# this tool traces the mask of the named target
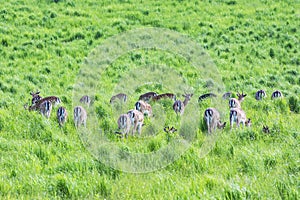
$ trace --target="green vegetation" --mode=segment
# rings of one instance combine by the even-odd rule
[[[299,165],[300,57],[299,26],[300,6],[298,1],[240,1],[230,0],[176,1],[144,1],[122,0],[101,1],[57,0],[17,0],[1,2],[0,8],[0,178],[0,199],[176,199],[299,199]],[[198,80],[199,72],[183,57],[155,49],[145,50],[141,49],[126,53],[118,58],[105,69],[97,86],[93,107],[100,126],[107,139],[121,149],[120,156],[126,157],[128,152],[148,153],[157,151],[179,138],[192,139],[191,146],[174,162],[154,172],[135,174],[114,169],[102,163],[92,154],[96,143],[89,146],[87,142],[100,136],[79,135],[72,122],[73,91],[77,76],[92,51],[112,36],[131,30],[144,27],[166,28],[186,35],[205,49],[214,62],[222,79],[226,91],[243,91],[248,94],[242,105],[247,114],[253,121],[251,128],[237,129],[229,132],[229,126],[219,133],[213,149],[205,156],[199,156],[203,143],[207,138],[204,126],[201,121],[205,108],[212,105],[213,101],[207,99],[198,106],[197,101],[198,96],[209,91],[210,86],[215,83],[211,80]],[[117,127],[113,108],[109,104],[110,97],[120,82],[125,82],[130,75],[139,77],[136,69],[142,66],[161,66],[170,66],[168,73],[180,74],[181,79],[177,83],[184,83],[193,88],[194,98],[190,105],[196,105],[199,113],[199,129],[194,136],[179,134],[168,136],[148,119],[144,128],[149,134],[122,141],[113,134]],[[24,110],[23,105],[30,102],[30,92],[40,90],[42,96],[58,95],[69,112],[69,120],[63,129],[59,127],[53,110],[51,118],[47,120],[37,113]],[[133,88],[126,109],[131,107],[141,93],[151,90],[162,93],[173,87],[158,83]],[[153,109],[165,108],[165,125],[178,126],[178,120],[170,107],[173,102],[166,100]],[[253,96],[258,89],[264,89],[268,96],[261,101],[256,101]],[[277,89],[283,92],[284,98],[272,101],[270,96]],[[227,101],[223,101],[226,112],[222,113],[222,119],[228,123]],[[262,125],[269,125],[270,134],[262,133]],[[167,157],[176,157],[175,152],[162,152]],[[151,126],[159,131],[154,135],[150,135]],[[102,148],[102,155],[109,155],[108,149]],[[182,99],[180,91],[175,91],[178,97]]]

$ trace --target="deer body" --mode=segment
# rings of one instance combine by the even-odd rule
[[[272,99],[279,98],[283,97],[282,93],[279,91],[277,90],[273,92],[271,98]]]
[[[176,95],[172,93],[162,93],[164,94],[160,94],[154,97],[153,96],[153,101],[157,101],[161,99],[168,98],[174,101],[176,101]]]
[[[129,112],[127,113],[131,121],[131,126],[133,126],[132,133],[133,136],[134,132],[138,131],[139,135],[141,135],[141,129],[144,121],[144,117],[143,113],[139,112],[141,111],[135,110],[129,110],[131,111],[127,111]]]
[[[183,102],[179,100],[176,100],[173,105],[173,109],[178,116],[178,114],[179,112],[181,116],[184,112],[185,108],[193,95],[194,94],[186,94],[182,96],[186,97],[185,98]]]
[[[60,103],[61,103],[61,101],[58,97],[54,96],[49,96],[44,98],[43,98],[33,104],[34,105],[29,106],[29,110],[39,110],[41,106],[44,102],[48,101],[53,104],[53,102],[55,106],[56,105]]]
[[[243,94],[237,93],[238,99],[234,98],[230,98],[229,101],[229,108],[241,108],[241,103],[247,95],[248,94],[241,93]]]
[[[232,94],[232,92],[227,92],[223,94],[222,97],[223,99],[227,99],[231,98]]]
[[[230,128],[231,130],[235,121],[238,128],[241,122],[242,123],[244,127],[245,125],[247,126],[251,126],[251,120],[246,118],[246,114],[245,113],[242,109],[238,108],[231,108],[230,111]]]
[[[255,97],[256,100],[262,100],[265,96],[266,98],[266,92],[264,90],[260,90],[256,92]]]
[[[50,118],[50,116],[52,109],[52,103],[49,101],[43,101],[40,105],[39,107],[41,114],[47,118]]]
[[[149,117],[152,116],[152,109],[151,105],[141,100],[140,99],[137,103],[136,101],[135,108],[135,109],[139,111],[144,114],[148,115]]]
[[[62,127],[67,120],[68,113],[67,112],[66,108],[61,106],[61,107],[58,108],[57,113],[57,119],[59,123],[60,127],[61,125]]]
[[[84,104],[87,104],[88,108],[89,107],[91,102],[91,98],[87,95],[85,95],[80,98],[80,102]]]
[[[118,129],[121,130],[121,134],[124,136],[125,135],[127,136],[130,130],[131,126],[131,120],[128,114],[121,114],[118,119],[117,124],[118,122]]]
[[[225,127],[226,123],[227,122],[221,123],[220,119],[220,115],[218,111],[214,108],[209,108],[205,110],[204,115],[204,121],[206,122],[208,130],[208,133],[213,133],[211,132],[216,130],[216,128],[217,128],[221,129]]]
[[[147,92],[147,93],[140,95],[139,100],[143,100],[143,101],[147,102],[154,97],[158,96],[157,95],[157,93],[153,92]]]
[[[118,99],[124,102],[124,104],[127,100],[127,95],[123,93],[118,93],[120,94],[117,94],[111,97],[110,102],[111,103],[112,103],[117,99]]]
[[[87,114],[87,113],[85,109],[81,106],[76,106],[74,109],[74,123],[76,128],[80,127],[79,126],[83,124],[86,128]]]

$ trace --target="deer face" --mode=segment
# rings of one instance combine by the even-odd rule
[[[30,94],[32,97],[32,105],[33,105],[37,102],[43,98],[39,95],[40,93],[38,90],[36,93],[32,92],[30,92]]]

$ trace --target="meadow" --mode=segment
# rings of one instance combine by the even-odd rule
[[[0,191],[1,199],[299,199],[300,150],[299,146],[300,78],[300,44],[299,40],[300,10],[299,1],[229,0],[177,1],[153,1],[113,0],[109,1],[79,0],[11,0],[0,3]],[[180,34],[199,45],[214,63],[210,76],[219,75],[223,91],[216,91],[221,94],[228,91],[248,93],[242,106],[252,121],[252,127],[230,130],[228,125],[214,135],[213,147],[205,149],[205,141],[210,139],[202,121],[204,109],[215,104],[214,100],[208,99],[198,103],[198,96],[212,90],[216,82],[205,75],[205,70],[200,71],[186,58],[173,52],[154,48],[129,51],[107,63],[107,67],[94,71],[93,65],[101,63],[101,46],[109,48],[106,42],[128,32],[145,28],[155,28]],[[116,122],[119,112],[129,110],[141,94],[148,91],[154,91],[158,93],[173,92],[181,99],[184,92],[193,92],[194,96],[183,117],[179,121],[171,107],[172,101],[166,100],[152,106],[156,114],[153,119],[146,119],[141,137],[130,137],[124,140],[118,138],[114,133],[117,127]],[[22,106],[30,101],[30,92],[40,90],[42,96],[58,95],[69,112],[69,120],[63,128],[59,127],[55,117],[55,109],[48,120],[36,112],[29,112]],[[91,77],[94,82],[87,82],[95,92],[89,114],[88,126],[95,125],[96,134],[76,130],[72,120],[72,108],[79,103],[77,98],[81,93],[79,81],[85,81],[85,77]],[[125,160],[132,153],[142,153],[146,155],[157,152],[168,158],[155,165],[155,157],[150,167],[113,162],[106,160],[116,152]],[[109,101],[110,95],[123,90],[130,94],[127,104],[110,106]],[[191,135],[179,133],[169,136],[162,130],[165,125],[182,126],[182,131],[195,128]],[[222,120],[229,124],[228,101],[218,100],[218,105],[222,111]],[[267,92],[267,97],[261,101],[254,100],[255,91],[263,89]],[[271,100],[270,95],[277,89],[283,93],[284,99]],[[190,145],[172,149],[180,139],[186,139]],[[262,125],[268,125],[270,133],[262,133]],[[164,81],[156,79],[156,74],[163,74]],[[133,81],[143,82],[144,78],[149,82],[139,85]],[[93,69],[83,73],[82,68]],[[102,140],[105,147],[100,148]]]

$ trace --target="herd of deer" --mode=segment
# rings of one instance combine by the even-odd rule
[[[175,94],[171,93],[158,94],[154,92],[149,92],[144,94],[140,95],[139,99],[135,104],[133,109],[124,114],[120,115],[117,121],[119,131],[115,133],[122,135],[127,137],[131,129],[132,136],[136,131],[140,135],[144,120],[144,116],[150,117],[153,115],[151,106],[148,102],[156,102],[162,99],[170,99],[174,101],[173,108],[177,116],[183,115],[185,108],[193,95],[194,94],[183,94],[184,100],[177,100]],[[232,98],[232,92],[227,92],[221,97],[224,99],[229,99],[230,119],[230,130],[235,122],[238,128],[241,124],[244,126],[251,126],[251,120],[246,118],[246,114],[242,108],[241,103],[247,95],[243,93],[237,93],[237,98]],[[57,96],[50,96],[42,98],[39,91],[37,92],[31,92],[30,95],[32,96],[31,105],[28,107],[27,105],[23,106],[30,111],[34,110],[38,111],[47,118],[49,118],[53,107],[54,106],[62,102]],[[204,120],[206,123],[208,129],[208,133],[212,133],[217,128],[221,129],[225,127],[226,122],[221,123],[219,110],[213,108],[207,108],[204,112]],[[83,124],[86,128],[87,116],[87,112],[83,106],[76,106],[73,111],[73,116],[75,127],[77,128]],[[60,106],[57,111],[57,119],[60,126],[63,126],[66,122],[68,115],[66,108],[62,106]],[[127,102],[127,95],[123,93],[120,93],[111,97],[110,102],[112,104],[116,101]],[[80,98],[80,103],[84,104],[89,107],[92,99],[87,95],[85,95]],[[266,97],[266,92],[263,90],[258,90],[255,95],[255,100],[261,100]],[[216,97],[218,96],[212,93],[208,93],[200,96],[198,99],[199,102],[210,97]],[[282,93],[277,90],[271,95],[271,99],[283,97]],[[163,131],[172,133],[178,130],[173,127],[165,127]],[[268,132],[268,128],[264,126],[263,130]]]
[[[50,118],[50,115],[52,111],[53,105],[55,106],[61,103],[61,101],[59,97],[54,96],[50,96],[42,98],[39,91],[37,92],[31,92],[30,94],[32,97],[31,102],[31,106],[30,104],[29,108],[27,104],[24,105],[24,108],[29,110],[30,111],[40,111],[41,114],[47,118]],[[81,106],[76,106],[74,109],[74,123],[77,128],[81,125],[87,126],[86,125],[87,117],[87,113],[85,109]],[[65,107],[61,106],[60,106],[57,111],[57,119],[60,126],[63,126],[66,122],[68,117],[68,113]],[[91,100],[89,96],[85,95],[80,100],[80,102],[89,106],[91,102]]]

